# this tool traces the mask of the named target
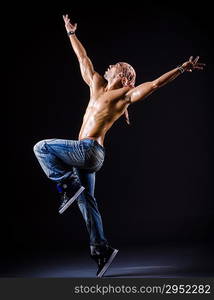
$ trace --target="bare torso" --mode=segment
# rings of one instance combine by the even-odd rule
[[[126,108],[128,107],[129,103],[126,99],[125,95],[130,88],[126,87],[115,89],[106,90],[104,86],[98,86],[91,92],[91,97],[84,116],[82,125],[80,130],[78,139],[91,138],[95,140],[104,147],[104,139],[107,132],[112,126],[117,119],[124,113]]]

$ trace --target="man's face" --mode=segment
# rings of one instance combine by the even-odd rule
[[[121,66],[118,64],[114,64],[116,65],[109,65],[108,69],[107,70],[104,75],[104,78],[107,80],[114,79],[122,70],[121,71]]]

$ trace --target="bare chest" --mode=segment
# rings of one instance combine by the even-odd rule
[[[91,111],[89,112],[94,111],[98,112],[101,111],[107,111],[111,110],[112,112],[114,111],[123,110],[127,106],[127,102],[124,96],[124,91],[120,91],[118,94],[118,91],[109,91],[111,92],[102,93],[104,94],[92,96],[89,102],[87,107],[86,112]]]

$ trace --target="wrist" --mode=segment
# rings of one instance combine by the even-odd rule
[[[67,35],[70,36],[75,34],[75,31],[67,31]]]
[[[178,71],[182,74],[183,73],[187,70],[182,66],[184,65],[180,65],[178,66],[177,67]]]

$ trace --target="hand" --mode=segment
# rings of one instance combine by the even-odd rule
[[[196,69],[199,70],[203,70],[203,67],[206,65],[203,63],[198,63],[199,57],[198,55],[193,61],[193,56],[191,56],[187,62],[184,62],[181,66],[186,70],[184,71],[191,72]]]
[[[63,15],[63,19],[65,23],[65,27],[67,32],[75,32],[77,28],[77,23],[73,24],[71,24],[70,20],[67,14],[65,15]]]

